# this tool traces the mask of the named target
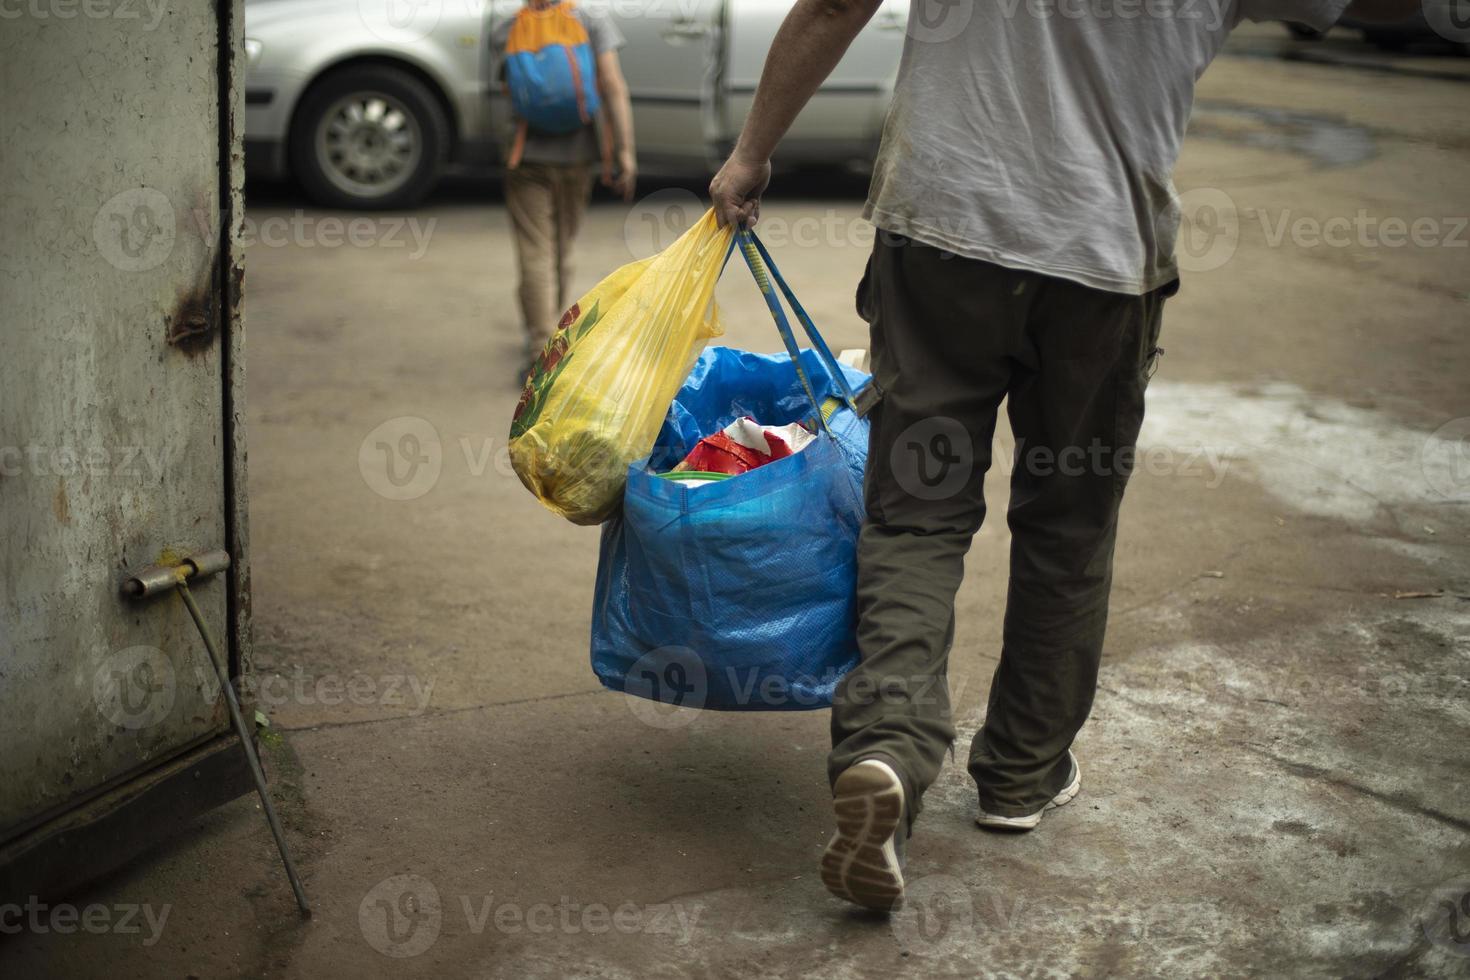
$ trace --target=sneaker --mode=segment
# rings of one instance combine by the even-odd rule
[[[979,826],[990,829],[1025,831],[1033,829],[1040,823],[1043,815],[1047,810],[1065,805],[1077,795],[1080,789],[1080,768],[1073,753],[1069,750],[1068,755],[1071,765],[1071,775],[1065,788],[1039,810],[1032,814],[1016,817],[999,816],[986,813],[983,809],[979,810],[975,819]]]
[[[821,859],[821,880],[833,895],[872,910],[891,911],[903,903],[904,883],[902,872],[904,840],[906,836],[904,791],[898,775],[886,762],[867,758],[846,769],[835,781],[833,807],[838,828]]]

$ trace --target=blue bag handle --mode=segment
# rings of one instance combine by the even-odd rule
[[[828,345],[784,279],[763,243],[752,230],[746,232],[749,240],[755,245],[771,276],[781,291],[792,311],[796,315],[812,345],[817,350],[819,358],[841,392],[843,400],[855,413],[859,413],[858,400]]]
[[[801,323],[823,367],[842,394],[842,400],[857,414],[863,414],[839,364],[825,341],[780,274],[764,246],[750,229],[737,229],[731,248],[738,242],[743,257],[761,291],[809,401],[812,405],[817,423],[825,433],[829,431],[813,387],[800,358],[800,350],[789,322],[771,284],[772,277]]]

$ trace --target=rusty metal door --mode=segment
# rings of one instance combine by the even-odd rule
[[[240,674],[247,639],[239,257],[235,233],[241,214],[236,53],[242,49],[240,0],[180,4],[29,5],[16,8],[0,30],[0,278],[0,713],[0,862],[44,841],[50,827],[76,824],[76,814],[118,794],[134,799],[162,773],[226,748],[228,723],[221,695],[191,619],[175,594],[139,606],[119,596],[124,570],[211,548],[227,548],[236,562],[230,573],[196,587],[196,597],[219,635],[228,635],[232,677]]]

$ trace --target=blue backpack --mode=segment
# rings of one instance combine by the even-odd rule
[[[596,66],[589,36],[571,1],[530,0],[517,14],[508,34],[505,56],[505,76],[513,111],[519,121],[508,164],[512,169],[519,163],[528,130],[549,134],[569,134],[592,122],[600,107],[596,83]]]

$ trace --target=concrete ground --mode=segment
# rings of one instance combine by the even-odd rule
[[[1177,177],[1189,218],[1184,291],[1169,304],[1140,467],[1125,501],[1111,626],[1097,707],[1078,744],[1084,791],[1029,836],[992,836],[973,826],[974,788],[952,763],[932,790],[909,855],[910,906],[889,920],[844,908],[821,889],[815,863],[832,826],[824,774],[827,714],[674,714],[600,689],[587,665],[587,630],[598,535],[546,514],[503,464],[519,338],[505,216],[494,190],[474,182],[449,189],[399,227],[375,218],[364,246],[336,245],[329,217],[278,193],[251,211],[248,293],[256,696],[271,719],[269,766],[317,917],[299,923],[255,799],[241,799],[71,901],[142,907],[139,932],[31,930],[0,943],[0,977],[126,977],[1239,976],[1470,976],[1470,864],[1470,421],[1470,201],[1465,62],[1435,57],[1386,60],[1330,40],[1316,62],[1283,62],[1278,28],[1240,36],[1202,82],[1200,111]],[[850,300],[869,242],[859,215],[861,183],[780,183],[762,218],[768,244],[834,346],[866,344]],[[976,540],[961,593],[952,679],[963,748],[981,719],[1003,611],[1007,529],[993,518]],[[672,189],[630,207],[600,200],[581,238],[579,285],[650,249],[699,210],[691,190]],[[719,287],[729,344],[769,350],[779,345],[755,291],[736,268]],[[1006,466],[989,474],[993,516],[1003,514]]]

